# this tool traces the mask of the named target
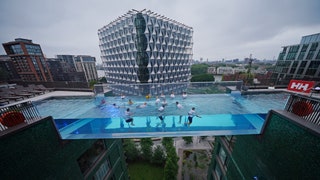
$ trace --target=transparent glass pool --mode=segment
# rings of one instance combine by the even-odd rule
[[[259,134],[267,112],[271,109],[283,109],[289,96],[287,93],[241,95],[238,92],[229,94],[208,94],[190,95],[184,100],[180,95],[174,98],[166,97],[167,105],[163,114],[165,121],[160,121],[158,109],[162,103],[155,104],[156,97],[151,97],[150,99],[140,96],[133,96],[122,99],[119,97],[109,97],[99,96],[92,98],[54,98],[41,101],[35,103],[41,116],[51,116],[53,117],[63,139],[114,138],[155,137],[162,136],[192,136],[197,135],[201,136],[214,135],[253,134]],[[196,107],[196,111],[202,118],[194,117],[191,125],[187,124],[187,116],[188,112],[192,107]],[[125,122],[124,113],[128,107],[133,112],[134,126]],[[137,108],[136,106],[143,104],[145,101],[148,105],[144,108]],[[176,107],[176,101],[184,106],[181,110]],[[135,103],[131,105],[127,103],[130,98]]]

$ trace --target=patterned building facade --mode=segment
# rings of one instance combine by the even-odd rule
[[[288,85],[291,79],[296,79],[314,81],[320,81],[320,33],[309,35],[302,37],[300,44],[287,46],[284,46],[282,50],[279,55],[274,71],[271,78],[275,85]]]
[[[119,179],[124,180],[129,179],[124,155],[122,145],[121,139],[97,139],[75,140],[62,140],[57,130],[59,123],[55,122],[52,117],[47,117],[32,123],[23,123],[5,130],[0,129],[0,148],[1,152],[0,157],[1,163],[4,168],[0,168],[1,179],[5,180],[14,179],[102,179]]]
[[[212,153],[212,160],[208,170],[208,174],[207,179],[211,180],[232,179],[241,179],[245,180],[250,179],[258,180],[277,179],[319,179],[320,175],[319,167],[320,161],[318,157],[320,156],[320,131],[319,112],[314,112],[307,116],[298,115],[282,110],[271,110],[267,116],[266,121],[261,134],[257,135],[220,136],[215,138],[214,149]],[[319,108],[319,100],[314,100],[314,106]]]
[[[193,28],[153,12],[145,10],[139,11],[133,9],[107,25],[98,30],[99,42],[101,53],[101,57],[107,78],[107,82],[111,84],[121,84],[124,86],[113,86],[113,90],[118,93],[133,94],[138,95],[142,93],[160,94],[161,91],[165,93],[173,91],[181,92],[186,86],[177,84],[179,82],[189,82],[191,74],[190,64],[192,59],[192,54],[193,40],[192,42]],[[141,89],[129,84],[140,84],[143,83],[151,86],[145,86]]]

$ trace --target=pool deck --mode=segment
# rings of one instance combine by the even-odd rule
[[[77,97],[87,97],[94,96],[94,94],[93,92],[89,92],[73,91],[53,91],[51,92],[46,92],[45,94],[39,95],[26,99],[14,102],[12,102],[8,104],[3,106],[4,107],[13,105],[18,104],[25,102],[32,101],[30,102],[37,101],[38,101],[54,97],[68,97],[72,96]]]
[[[17,104],[24,102],[31,101],[37,101],[46,99],[54,97],[68,97],[72,96],[76,97],[87,96],[87,97],[94,96],[94,92],[90,92],[72,91],[54,91],[50,92],[47,92],[44,94],[33,97],[26,99],[14,102],[10,102],[9,104],[1,106],[4,107]],[[301,93],[289,91],[286,89],[248,89],[250,90],[240,92],[243,94],[247,94],[264,93],[276,93],[283,92],[300,94],[306,96],[310,96],[314,98],[320,99],[320,93]]]

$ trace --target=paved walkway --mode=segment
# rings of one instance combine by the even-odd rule
[[[73,91],[54,91],[50,92],[46,92],[45,94],[35,96],[30,98],[15,102],[13,102],[7,105],[6,105],[2,107],[9,106],[22,103],[23,102],[33,101],[37,101],[46,99],[54,97],[61,97],[80,96],[93,96],[94,94],[93,92],[89,92]]]
[[[201,140],[200,137],[196,136],[194,136],[193,139],[193,143],[189,144],[186,144],[184,140],[181,138],[174,138],[174,144],[176,148],[177,154],[179,158],[178,165],[179,169],[178,170],[178,174],[177,179],[180,180],[182,179],[182,173],[183,151],[186,150],[210,150],[210,152],[213,148],[212,145],[211,145],[214,140],[214,137],[208,137],[204,140]],[[211,157],[207,157],[210,158],[211,160]]]

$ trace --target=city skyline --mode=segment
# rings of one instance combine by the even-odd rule
[[[48,58],[53,57],[57,54],[77,54],[90,55],[96,57],[98,63],[101,63],[98,36],[97,38],[98,29],[117,18],[119,14],[123,14],[132,9],[142,10],[147,9],[159,14],[176,20],[194,28],[193,42],[194,42],[193,54],[194,59],[214,60],[244,58],[252,54],[252,58],[263,59],[276,59],[283,45],[290,44],[299,44],[299,37],[306,35],[318,33],[320,28],[319,16],[320,2],[315,0],[303,1],[280,1],[257,2],[253,0],[220,2],[216,1],[204,1],[200,3],[189,1],[174,1],[144,2],[138,3],[129,1],[115,2],[89,1],[68,1],[60,4],[50,0],[45,2],[34,0],[26,2],[17,0],[18,1],[0,1],[0,14],[1,32],[0,39],[1,43],[9,42],[16,38],[24,38],[31,39],[36,43],[41,45],[43,52]],[[1,47],[0,54],[6,54]]]

